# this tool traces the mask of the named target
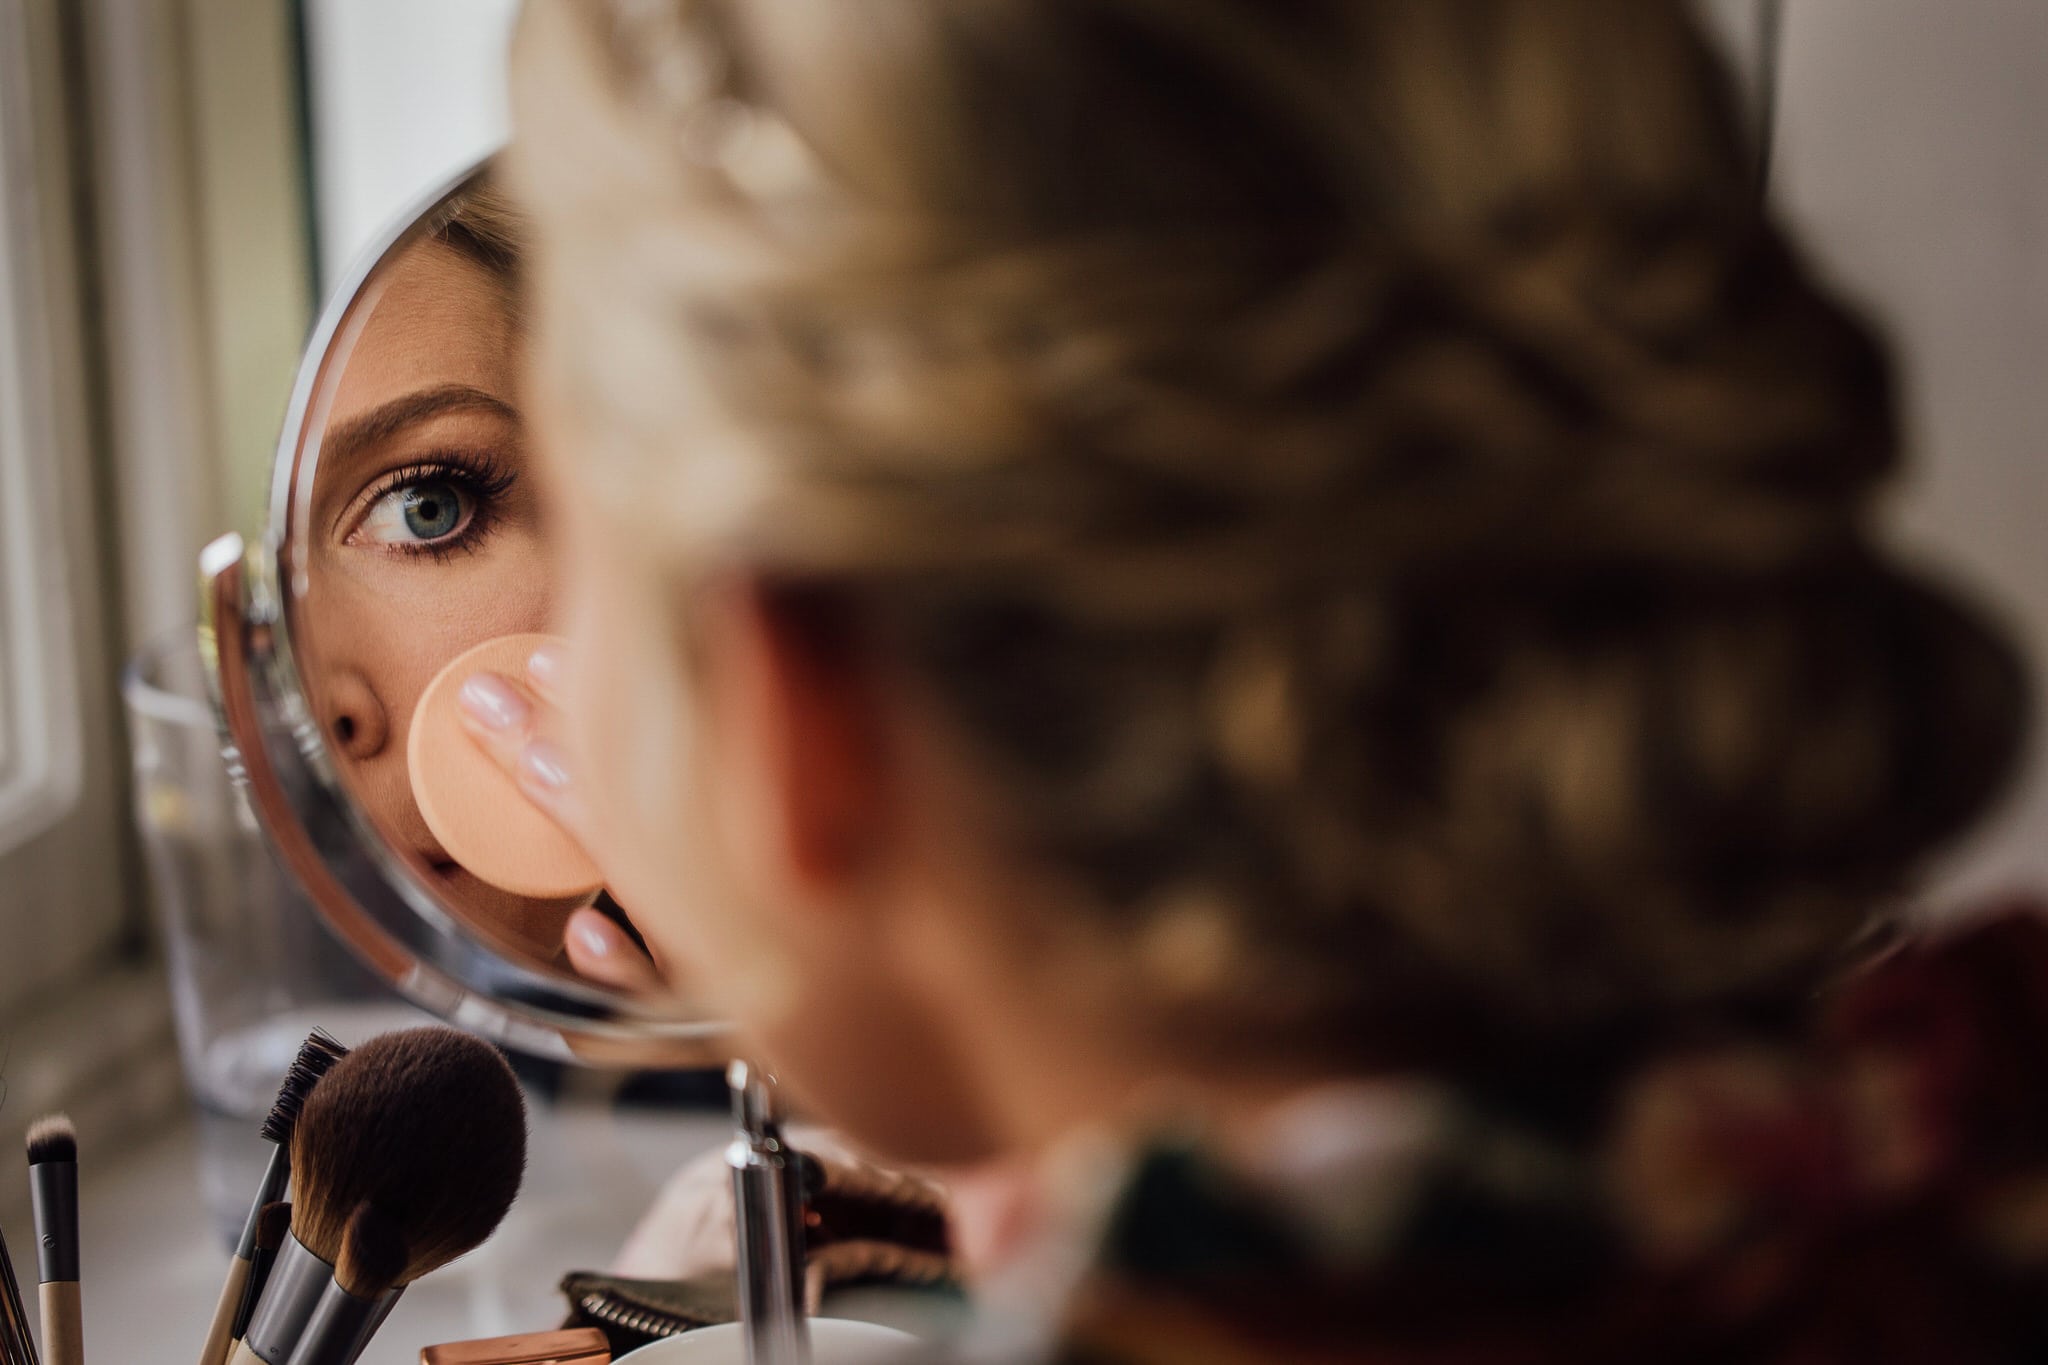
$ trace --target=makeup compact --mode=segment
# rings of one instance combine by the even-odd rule
[[[916,1345],[916,1338],[898,1330],[877,1324],[843,1319],[818,1318],[810,1321],[812,1357],[842,1362],[885,1361],[901,1359],[906,1348]],[[748,1365],[752,1361],[744,1328],[735,1324],[702,1329],[646,1346],[618,1358],[633,1365]]]
[[[602,1333],[594,1329],[582,1328],[543,1333],[524,1334],[430,1346],[421,1350],[420,1365],[608,1365],[612,1358]]]

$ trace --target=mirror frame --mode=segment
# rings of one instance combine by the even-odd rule
[[[226,760],[277,855],[333,933],[407,1000],[495,1042],[551,1060],[601,1066],[678,1068],[723,1066],[730,1059],[729,1028],[717,1019],[681,1017],[661,1002],[642,1001],[518,959],[472,929],[384,838],[348,791],[305,690],[292,645],[306,588],[302,549],[294,536],[310,493],[332,390],[378,297],[383,265],[419,238],[497,159],[493,153],[424,196],[360,254],[329,298],[299,364],[276,453],[266,535],[259,546],[231,533],[201,552],[201,646],[213,683]]]

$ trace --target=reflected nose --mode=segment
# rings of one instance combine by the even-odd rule
[[[390,737],[390,725],[384,707],[365,679],[354,671],[340,670],[332,682],[327,700],[327,727],[333,741],[344,756],[359,763],[372,758],[386,746]]]

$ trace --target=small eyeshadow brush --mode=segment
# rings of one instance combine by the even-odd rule
[[[38,1252],[39,1303],[43,1343],[49,1365],[84,1365],[80,1292],[80,1255],[76,1128],[68,1116],[57,1114],[40,1118],[29,1126],[26,1143]]]

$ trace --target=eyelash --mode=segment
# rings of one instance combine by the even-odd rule
[[[497,502],[517,483],[517,474],[491,452],[450,450],[431,453],[387,473],[363,495],[358,521],[387,496],[411,484],[434,481],[450,483],[471,500],[474,509],[468,525],[455,535],[432,542],[390,547],[391,552],[409,556],[429,556],[440,562],[459,554],[473,553],[495,528]]]

